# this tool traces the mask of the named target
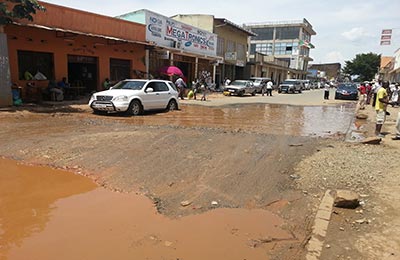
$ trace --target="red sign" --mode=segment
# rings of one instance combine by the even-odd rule
[[[381,38],[381,40],[391,40],[391,35],[382,35]]]
[[[381,40],[380,45],[390,45],[391,43],[391,41],[389,40]]]
[[[392,34],[392,29],[383,29],[382,31],[382,35],[388,35]]]

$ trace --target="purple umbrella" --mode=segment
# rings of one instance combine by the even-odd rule
[[[182,77],[183,77],[183,73],[182,72],[178,67],[174,66],[166,66],[162,67],[159,71],[162,75],[163,74],[170,76],[176,75]]]

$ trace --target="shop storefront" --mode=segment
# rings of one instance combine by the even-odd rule
[[[5,32],[7,39],[11,77],[11,82],[21,87],[23,100],[28,101],[39,101],[47,96],[44,95],[45,90],[51,81],[58,82],[65,77],[70,85],[73,96],[81,95],[95,91],[102,90],[104,81],[107,77],[113,82],[128,78],[136,77],[136,71],[145,71],[145,48],[148,44],[145,41],[143,25],[108,17],[45,3],[47,11],[36,15],[33,23],[6,25]],[[135,33],[124,37],[127,32]],[[70,21],[67,25],[64,21]]]

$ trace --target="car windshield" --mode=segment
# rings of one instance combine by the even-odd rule
[[[114,89],[125,89],[138,90],[142,89],[145,83],[145,81],[121,81],[116,84],[116,85],[111,88]]]
[[[288,81],[284,81],[283,84],[294,84],[297,82],[295,81],[292,80]]]
[[[229,85],[242,86],[246,86],[246,83],[248,82],[244,81],[234,81]]]
[[[338,90],[357,90],[357,89],[356,85],[352,84],[343,84],[338,86]]]

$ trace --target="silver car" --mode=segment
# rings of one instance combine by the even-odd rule
[[[249,80],[234,80],[227,86],[225,86],[224,91],[224,92],[229,94],[230,95],[234,95],[243,96],[246,94],[251,94],[252,96],[256,95],[256,89],[254,86],[253,82]]]

